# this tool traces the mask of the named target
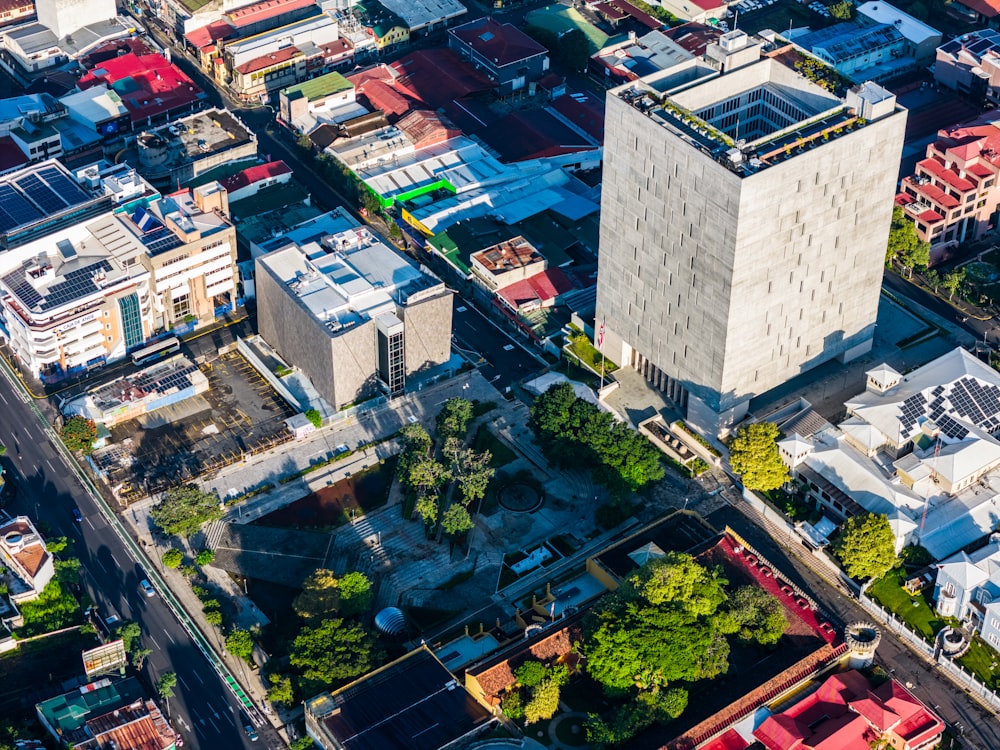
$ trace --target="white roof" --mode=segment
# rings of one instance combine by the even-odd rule
[[[79,92],[64,96],[60,100],[67,108],[70,114],[74,119],[96,125],[128,114],[128,110],[122,102],[117,92],[109,89],[106,85],[101,84]]]
[[[467,8],[457,0],[380,0],[380,3],[403,20],[411,31],[461,16],[467,12]]]
[[[987,572],[973,563],[964,551],[959,553],[938,565],[939,572],[943,572],[965,591],[973,589],[989,579]]]
[[[981,435],[957,443],[941,445],[936,455],[928,455],[921,460],[927,467],[951,482],[955,483],[981,471],[987,466],[991,467],[1000,462],[1000,444],[989,436]]]
[[[797,432],[795,434],[778,442],[778,446],[784,449],[793,456],[799,455],[799,454],[813,449],[814,445],[812,441],[806,438],[801,437]]]
[[[872,0],[858,6],[857,12],[877,22],[895,26],[906,39],[916,44],[920,44],[936,37],[937,42],[941,42],[941,32],[922,22],[882,0]]]
[[[891,381],[897,381],[902,379],[902,374],[897,371],[885,362],[875,368],[865,372],[867,376],[881,383],[885,383]]]
[[[887,442],[886,436],[879,430],[870,424],[854,417],[843,422],[839,427],[841,430],[855,441],[859,445],[870,451],[876,450]]]

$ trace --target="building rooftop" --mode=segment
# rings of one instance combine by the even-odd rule
[[[153,178],[169,173],[187,164],[255,142],[256,137],[235,115],[224,109],[205,110],[142,133],[138,137],[140,171],[148,177]]]
[[[291,168],[283,161],[279,160],[262,164],[254,165],[220,181],[221,186],[226,190],[231,193],[261,181],[292,173]]]
[[[316,0],[266,0],[225,12],[226,19],[237,29],[253,24],[263,22],[289,12],[314,5]]]
[[[467,11],[466,7],[458,0],[378,0],[382,5],[400,18],[411,31],[419,30],[430,25],[435,24],[464,15]]]
[[[236,71],[244,75],[268,68],[291,60],[304,55],[303,51],[297,47],[293,46],[289,46],[248,60],[235,67]]]
[[[564,294],[573,290],[575,286],[573,282],[561,268],[550,268],[501,289],[497,293],[512,309],[517,310],[524,306],[536,303],[547,304]]]
[[[128,112],[133,123],[190,106],[195,102],[206,99],[207,95],[184,73],[175,65],[167,61],[162,55],[156,54],[137,56],[132,52],[106,61],[91,70],[81,78],[78,84],[82,91],[103,83],[117,93]]]
[[[353,84],[349,81],[339,72],[334,71],[300,83],[281,89],[281,93],[290,99],[301,96],[311,102],[353,88]]]
[[[703,56],[710,45],[716,43],[723,32],[716,27],[695,22],[687,22],[674,27],[661,30],[665,35],[676,42],[685,50],[698,57]]]
[[[175,747],[177,736],[154,702],[150,700],[139,699],[131,703],[86,721],[87,732],[95,738],[97,747],[118,750],[164,750]]]
[[[488,16],[450,29],[449,34],[464,43],[478,54],[500,67],[510,65],[534,56],[547,54],[547,49],[511,23],[501,23]]]
[[[410,297],[441,285],[440,281],[414,266],[406,257],[385,245],[367,228],[356,225],[335,234],[326,234],[299,244],[284,236],[284,246],[258,258],[257,262],[285,284],[312,316],[324,324],[332,337],[384,313],[394,313],[397,305],[405,305]]]
[[[119,94],[104,84],[97,84],[85,90],[63,96],[60,100],[67,108],[71,116],[98,125],[130,114]]]
[[[503,274],[509,271],[526,267],[538,263],[543,263],[545,259],[530,242],[522,236],[515,236],[472,254],[471,259],[477,263],[480,269],[493,275]]]
[[[870,0],[857,6],[857,14],[870,18],[875,22],[894,26],[908,40],[915,44],[921,44],[929,40],[941,40],[941,32],[917,19],[883,0]]]
[[[321,730],[344,750],[383,750],[403,746],[410,750],[437,750],[477,730],[491,720],[491,713],[473,698],[425,645],[331,694],[324,693],[305,702],[306,713],[315,719]]]
[[[142,698],[143,690],[137,679],[130,678],[120,681],[102,679],[43,702],[36,705],[36,709],[48,725],[61,735],[64,741],[78,743],[91,738],[85,728],[85,722],[90,717],[103,714],[118,708],[129,705]]]
[[[0,545],[5,555],[13,559],[21,568],[20,572],[27,576],[29,585],[33,585],[33,579],[51,557],[47,550],[43,539],[27,516],[19,516],[0,524]]]
[[[1000,0],[958,0],[960,4],[970,9],[988,19],[1000,16]]]

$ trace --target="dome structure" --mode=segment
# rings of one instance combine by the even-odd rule
[[[388,607],[378,612],[375,618],[375,626],[381,633],[391,636],[398,636],[404,634],[406,630],[406,621],[404,613],[398,607]]]

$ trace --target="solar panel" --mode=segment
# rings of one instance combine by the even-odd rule
[[[69,205],[74,205],[85,202],[90,199],[85,191],[65,174],[55,167],[50,166],[40,169],[37,173],[42,180]]]
[[[0,231],[5,232],[40,219],[44,215],[37,208],[33,206],[9,184],[3,183],[0,187]]]
[[[67,202],[49,187],[43,183],[36,174],[28,174],[12,180],[12,181],[24,194],[46,214],[56,213],[66,208]]]

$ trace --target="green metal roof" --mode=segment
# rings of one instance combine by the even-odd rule
[[[129,678],[123,681],[114,682],[104,679],[91,683],[90,690],[78,689],[40,703],[36,707],[52,727],[65,732],[71,732],[83,725],[88,717],[98,712],[105,713],[130,703],[143,695],[141,687],[135,678]]]
[[[339,72],[331,72],[301,83],[290,86],[281,91],[290,98],[295,94],[299,94],[310,101],[353,88],[352,84]]]

